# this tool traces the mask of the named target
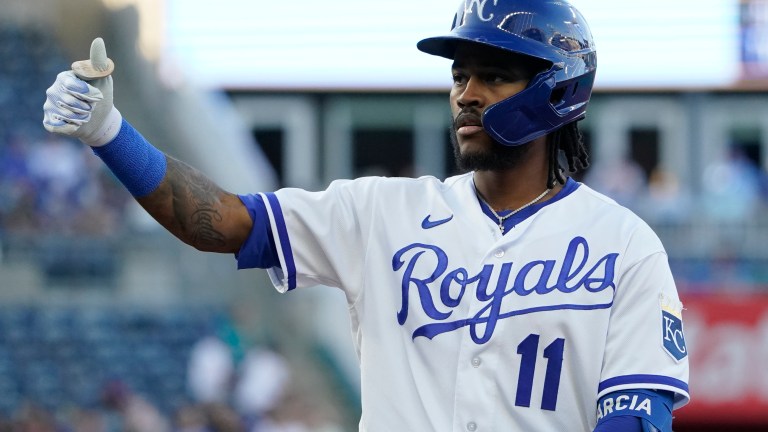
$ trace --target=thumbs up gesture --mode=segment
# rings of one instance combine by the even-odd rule
[[[90,59],[73,63],[72,70],[61,72],[46,93],[46,101],[43,107],[44,114],[43,125],[50,132],[74,137],[91,146],[102,146],[112,141],[119,131],[122,121],[122,116],[113,104],[113,81],[110,75],[114,69],[113,62],[107,57],[104,42],[101,38],[96,38],[91,45]]]

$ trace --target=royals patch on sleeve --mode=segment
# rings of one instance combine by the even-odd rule
[[[687,349],[684,337],[682,319],[682,303],[663,294],[660,297],[660,302],[662,313],[662,344],[666,352],[678,362],[684,359],[687,355]]]

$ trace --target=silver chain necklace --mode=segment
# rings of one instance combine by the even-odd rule
[[[503,222],[510,217],[514,215],[528,207],[537,203],[549,193],[553,189],[548,189],[534,199],[521,207],[503,216],[501,216],[492,208],[490,204],[486,201],[478,194],[478,196],[480,199],[487,207],[490,211],[498,220],[500,230],[503,235],[504,231],[504,227]]]

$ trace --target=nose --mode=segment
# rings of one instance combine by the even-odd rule
[[[482,107],[484,98],[483,97],[482,81],[476,77],[470,76],[467,80],[464,86],[460,89],[456,100],[459,107],[462,108],[470,106],[478,107]]]

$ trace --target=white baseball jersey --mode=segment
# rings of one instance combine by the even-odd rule
[[[677,292],[662,244],[650,228],[630,211],[572,179],[554,198],[515,214],[505,235],[478,202],[471,173],[441,181],[435,178],[366,178],[333,182],[326,191],[312,192],[290,188],[262,195],[280,265],[267,270],[279,291],[318,285],[339,286],[346,294],[362,372],[362,410],[360,431],[592,431],[597,421],[596,402],[600,396],[623,388],[662,389],[674,392],[676,408],[688,402],[688,366]],[[250,266],[241,253],[240,268]]]

